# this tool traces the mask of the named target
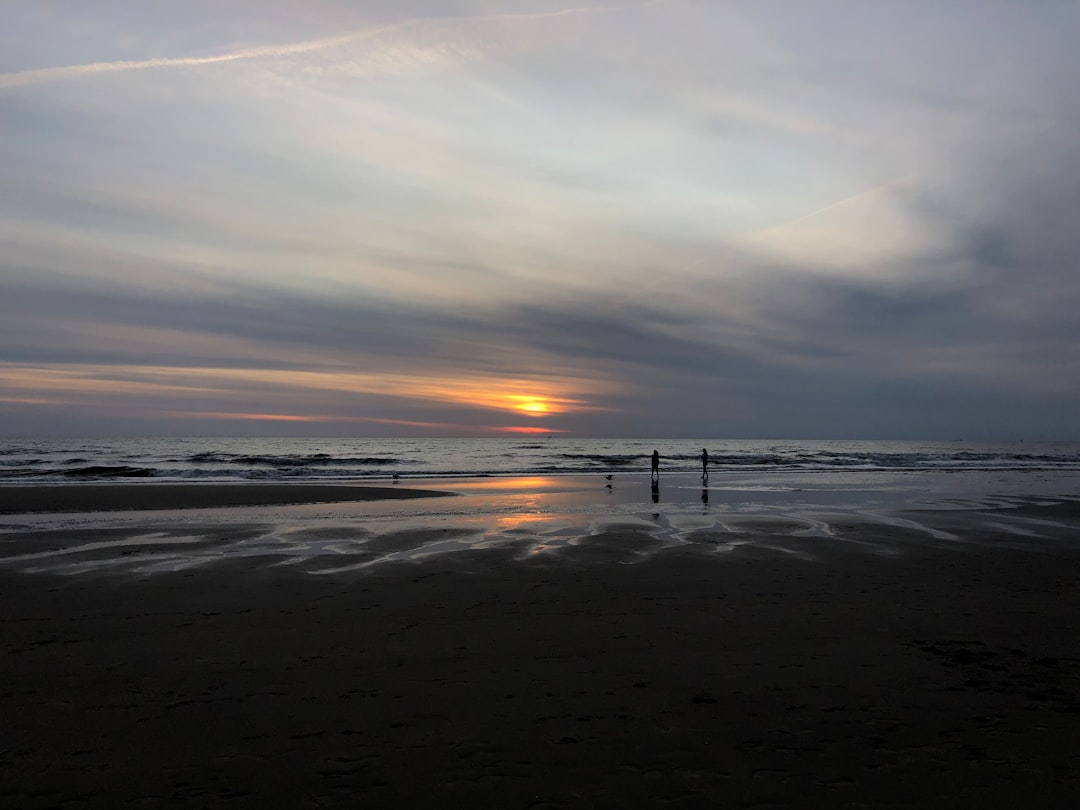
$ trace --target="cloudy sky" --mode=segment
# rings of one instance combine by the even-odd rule
[[[851,0],[608,0],[593,6],[555,0],[99,0],[5,0],[0,12],[0,434],[282,435],[345,436],[514,435],[795,438],[1080,438],[1080,2],[973,0],[927,3]]]

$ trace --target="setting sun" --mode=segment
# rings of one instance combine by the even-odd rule
[[[516,407],[525,414],[535,416],[545,415],[551,412],[551,405],[543,399],[531,397],[512,397],[517,401]]]

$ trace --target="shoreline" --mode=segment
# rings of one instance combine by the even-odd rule
[[[410,478],[391,481],[356,479],[340,482],[307,480],[135,481],[0,483],[0,515],[80,513],[90,514],[119,511],[186,510],[218,508],[363,503],[462,496],[535,496],[556,508],[562,503],[646,504],[740,510],[751,504],[782,510],[787,507],[851,510],[871,505],[881,510],[952,508],[950,504],[993,504],[1003,499],[1044,498],[1080,502],[1080,470],[851,470],[831,469],[764,472],[715,471],[707,480],[687,472],[662,472],[657,486],[651,487],[648,472],[625,472],[606,477],[602,472],[514,475],[484,475],[443,478]]]

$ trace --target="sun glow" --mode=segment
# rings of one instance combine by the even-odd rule
[[[540,397],[522,396],[509,396],[509,403],[527,415],[536,416],[546,415],[552,412],[552,406],[548,401]]]
[[[459,433],[466,429],[491,434],[559,434],[568,432],[551,423],[559,415],[606,409],[595,401],[618,389],[611,381],[564,376],[526,377],[412,375],[305,369],[268,369],[108,364],[49,364],[38,366],[0,362],[0,402],[103,407],[111,396],[121,392],[139,404],[140,413],[156,412],[166,417],[257,422],[378,423]],[[442,422],[402,419],[340,407],[345,395],[360,398],[367,394],[499,412],[510,424],[497,418],[482,426],[474,419]]]
[[[492,428],[492,429],[499,432],[529,434],[543,434],[566,433],[567,430],[548,427],[538,426],[501,426]]]

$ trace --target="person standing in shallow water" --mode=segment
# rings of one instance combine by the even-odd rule
[[[707,480],[708,476],[708,453],[706,448],[703,448],[701,453],[702,471],[702,478]]]
[[[652,476],[654,480],[658,479],[659,469],[659,455],[658,450],[654,450],[652,454],[651,467],[652,472]]]

